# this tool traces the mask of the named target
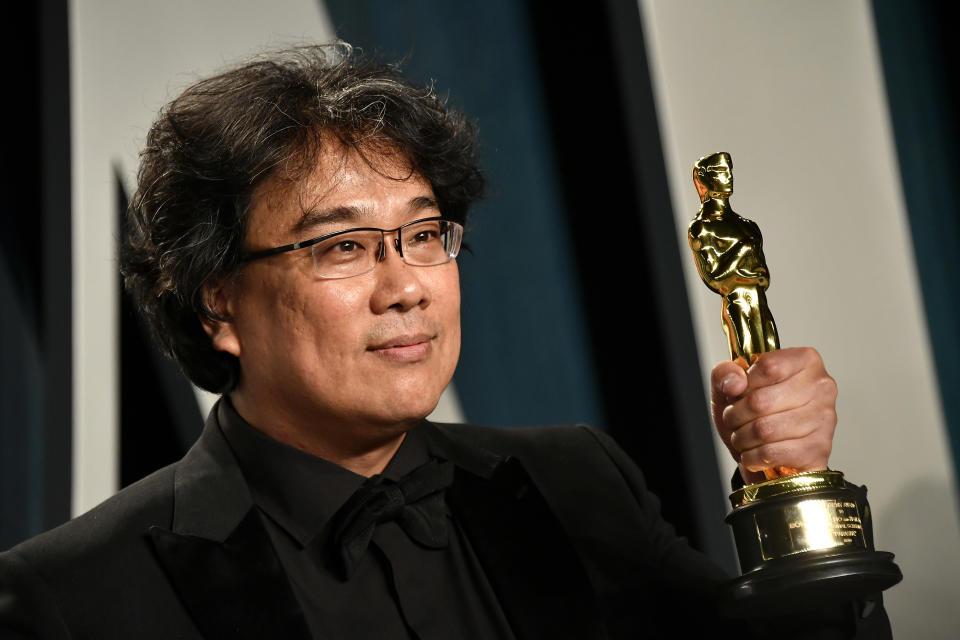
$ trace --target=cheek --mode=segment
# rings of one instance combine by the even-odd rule
[[[456,365],[459,354],[461,339],[460,314],[460,287],[458,270],[455,261],[451,266],[451,272],[439,282],[437,300],[441,315],[441,321],[447,336],[448,347],[452,361],[452,366]]]
[[[369,293],[354,282],[347,286],[337,281],[319,282],[300,303],[295,315],[301,337],[298,341],[303,348],[312,347],[312,351],[321,357],[340,358],[351,357],[365,350],[364,336],[366,329],[363,319],[368,312]]]
[[[312,368],[310,361],[318,356],[336,358],[356,350],[361,343],[362,325],[355,320],[361,317],[368,295],[355,286],[346,286],[338,281],[321,281],[293,279],[285,281],[267,279],[249,283],[248,295],[244,298],[238,323],[245,353],[251,357],[287,361],[294,366]]]
[[[451,334],[452,341],[457,353],[459,352],[461,341],[460,303],[459,294],[459,289],[457,289],[451,307],[448,312],[449,319],[448,323]]]
[[[336,332],[348,329],[354,324],[350,319],[356,319],[366,310],[369,294],[358,287],[342,285],[347,280],[336,280],[316,283],[316,286],[302,293],[299,314],[312,325]]]

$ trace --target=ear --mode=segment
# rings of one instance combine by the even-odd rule
[[[701,202],[703,202],[707,193],[707,189],[702,180],[704,172],[702,168],[694,165],[693,170],[693,182],[700,198]]]
[[[236,295],[234,283],[230,282],[219,281],[206,284],[203,290],[204,300],[207,306],[213,313],[221,318],[220,320],[207,317],[201,317],[201,323],[215,350],[223,351],[237,357],[241,356],[241,343],[233,319],[233,314],[236,304]]]

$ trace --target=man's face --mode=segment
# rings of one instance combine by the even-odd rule
[[[237,280],[222,287],[221,299],[227,301],[230,321],[211,331],[215,346],[240,357],[242,379],[233,394],[237,406],[259,407],[260,419],[276,420],[312,429],[354,430],[359,438],[384,437],[410,426],[433,410],[458,361],[460,342],[458,267],[455,262],[429,267],[407,265],[400,259],[388,235],[385,258],[369,273],[344,279],[326,280],[316,277],[309,247],[248,263]],[[298,183],[270,180],[253,194],[245,245],[253,252],[355,227],[392,229],[416,219],[440,215],[431,186],[395,159],[372,156],[373,169],[354,151],[341,147],[323,152],[314,171]]]

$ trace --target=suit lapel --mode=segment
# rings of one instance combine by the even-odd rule
[[[498,456],[487,451],[458,442],[451,433],[427,424],[425,431],[433,453],[451,460],[458,465],[454,483],[447,493],[447,501],[451,511],[464,529],[491,585],[518,640],[541,638],[573,637],[586,639],[606,637],[595,595],[580,560],[557,519],[518,459]]]
[[[310,637],[301,611],[256,510],[252,509],[224,542],[194,536],[177,534],[154,526],[150,529],[151,538],[167,574],[203,636],[209,638],[306,638]]]
[[[250,496],[247,486],[217,423],[215,406],[208,420],[201,438],[180,463],[175,476],[173,530],[151,527],[149,535],[165,572],[203,636],[210,638],[226,637],[247,639],[277,637],[298,639],[310,637],[305,619]]]
[[[305,619],[267,534],[236,461],[220,431],[214,407],[200,439],[180,463],[175,476],[173,529],[152,527],[148,533],[165,572],[204,637],[309,639],[310,635]],[[432,453],[458,464],[455,480],[447,495],[448,504],[467,536],[518,640],[565,637],[590,639],[607,637],[584,567],[559,522],[519,461],[458,440],[454,434],[425,422],[422,429]]]

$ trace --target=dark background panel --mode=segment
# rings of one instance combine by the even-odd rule
[[[44,528],[50,528],[69,519],[71,512],[73,393],[72,286],[72,220],[70,96],[70,51],[67,1],[63,0],[43,0],[34,5],[40,13],[40,109],[41,191],[39,201],[42,207],[43,232],[42,261],[42,298],[44,302],[42,327],[45,370],[43,439],[44,463],[43,471],[44,485],[43,492]]]
[[[932,343],[940,394],[958,478],[960,474],[960,312],[960,280],[957,276],[960,253],[960,208],[957,203],[960,184],[957,155],[960,144],[960,68],[957,63],[955,23],[955,4],[928,0],[908,3],[891,0],[874,0],[873,5],[876,28],[906,204],[928,326]]]
[[[145,320],[139,312],[132,298],[124,289],[121,281],[119,290],[121,295],[119,324],[120,330],[120,486],[124,487],[159,469],[180,459],[199,436],[204,424],[192,386],[173,360],[164,356],[158,347]],[[121,236],[126,225],[125,214],[129,200],[119,173],[115,170],[116,198]]]
[[[610,432],[645,472],[651,489],[662,499],[664,516],[696,545],[732,572],[735,565],[724,517],[723,488],[716,485],[719,474],[710,422],[704,404],[697,350],[678,246],[640,15],[635,3],[612,0],[561,18],[545,3],[531,2],[540,69],[550,105],[549,114],[580,277],[594,360]]]
[[[491,183],[491,197],[479,205],[468,224],[467,239],[471,249],[461,257],[463,340],[460,364],[454,380],[466,414],[471,421],[504,425],[582,421],[600,425],[606,424],[587,342],[582,300],[555,164],[546,104],[539,76],[525,3],[497,0],[476,5],[428,0],[405,2],[335,0],[327,3],[336,35],[391,62],[402,59],[405,75],[420,83],[435,81],[438,91],[477,122],[481,133],[483,162]]]
[[[37,3],[17,3],[7,9],[5,15],[9,28],[3,39],[7,89],[2,104],[5,141],[0,176],[0,355],[0,549],[66,520],[70,513],[71,435],[71,337],[69,79],[66,1],[43,0]]]
[[[3,51],[7,59],[14,55],[26,58],[26,64],[14,66],[9,70],[9,81],[20,88],[21,100],[2,100],[4,122],[17,121],[23,124],[8,132],[9,145],[4,145],[0,175],[0,218],[3,222],[3,232],[0,236],[0,400],[0,548],[4,548],[41,528],[43,521],[43,442],[43,371],[41,320],[43,311],[41,253],[35,249],[43,231],[39,200],[41,195],[40,133],[39,38],[39,13],[21,8],[18,16],[23,26],[13,38],[3,40]],[[23,215],[22,210],[32,211],[34,215]],[[34,55],[23,56],[25,50]]]

